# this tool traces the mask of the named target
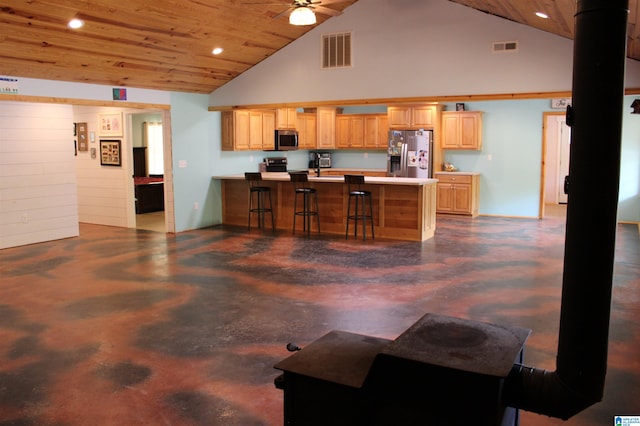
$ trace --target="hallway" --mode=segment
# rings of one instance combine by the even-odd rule
[[[564,241],[564,219],[560,218],[531,219],[439,217],[436,237],[423,243],[295,236],[285,232],[275,235],[235,228],[216,227],[175,234],[80,224],[81,237],[0,251],[0,424],[42,425],[282,425],[283,395],[272,383],[279,372],[272,366],[289,355],[284,346],[291,341],[303,347],[333,329],[393,339],[427,312],[533,329],[526,345],[526,364],[555,370]],[[566,422],[523,412],[521,425],[608,425],[617,414],[640,414],[640,241],[637,225],[620,225],[618,229],[607,380],[604,400]]]

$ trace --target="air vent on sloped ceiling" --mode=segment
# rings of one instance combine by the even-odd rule
[[[518,42],[516,41],[504,41],[500,42],[493,42],[492,47],[492,52],[494,53],[509,52],[516,52],[518,49]]]
[[[344,33],[335,33],[322,35],[322,69],[328,69],[350,67],[352,66],[352,36],[351,32],[346,32]]]

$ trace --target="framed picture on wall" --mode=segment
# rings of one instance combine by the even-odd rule
[[[101,165],[114,166],[121,166],[121,140],[100,140],[100,161]]]
[[[78,151],[88,151],[88,143],[89,145],[87,130],[87,123],[76,123],[76,129],[78,141]]]
[[[110,113],[106,114],[99,114],[99,124],[98,122],[100,136],[123,136],[122,115],[121,113]]]

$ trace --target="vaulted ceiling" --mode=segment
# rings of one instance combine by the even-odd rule
[[[315,26],[292,26],[288,21],[291,0],[4,0],[0,6],[0,75],[103,84],[120,87],[134,87],[208,94],[311,30]],[[564,37],[573,38],[575,0],[448,0],[453,2]],[[628,30],[628,57],[640,60],[640,19],[637,0],[631,0]],[[343,11],[358,0],[320,0],[316,12],[318,25]],[[75,31],[66,25],[71,18],[81,18],[86,25]],[[224,52],[218,56],[211,54],[214,47],[224,47]],[[539,11],[545,12],[550,19],[541,19],[534,14]]]

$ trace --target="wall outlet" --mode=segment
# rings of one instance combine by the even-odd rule
[[[187,166],[187,160],[179,160],[178,165],[179,168],[186,168]]]
[[[27,213],[23,213],[21,219],[22,219],[22,223],[28,223],[29,221],[29,217]]]
[[[490,161],[492,161],[492,155],[490,154],[487,155],[487,160]]]
[[[199,204],[198,202],[194,202],[194,210],[198,210],[199,208]]]
[[[368,157],[368,152],[365,152],[364,154],[364,158],[367,159]]]

